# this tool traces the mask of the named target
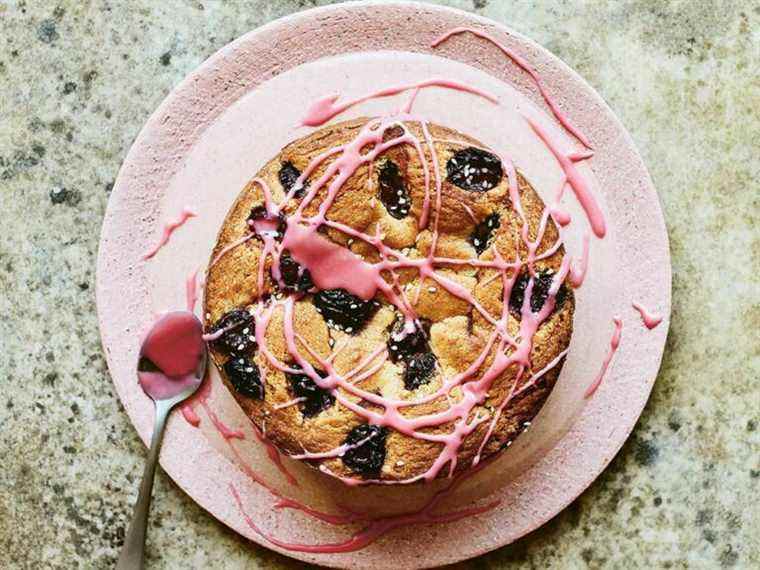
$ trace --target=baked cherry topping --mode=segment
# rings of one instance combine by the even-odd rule
[[[391,160],[386,160],[380,164],[378,177],[379,189],[379,196],[381,201],[390,215],[397,219],[402,219],[408,215],[411,207],[411,200],[407,190],[405,182],[397,164]]]
[[[406,368],[404,372],[404,385],[407,390],[414,390],[425,384],[429,383],[435,371],[436,361],[435,355],[431,352],[423,352],[412,356],[406,361]]]
[[[317,310],[323,317],[328,325],[332,326],[349,334],[357,334],[361,330],[377,311],[379,305],[375,300],[365,301],[341,288],[342,289],[332,289],[319,291],[314,297],[314,304]]]
[[[212,332],[225,331],[211,343],[216,348],[225,352],[238,354],[247,352],[256,346],[255,327],[254,317],[245,309],[239,308],[230,311],[223,315],[212,328]]]
[[[387,344],[389,358],[393,362],[404,361],[416,354],[429,351],[427,334],[422,326],[416,324],[414,332],[406,332],[404,329],[404,324],[403,320],[399,320],[394,325],[391,331]]]
[[[536,272],[536,276],[534,282],[530,302],[531,311],[535,313],[539,312],[548,298],[549,292],[554,278],[555,272],[551,270],[541,270]],[[514,284],[510,295],[509,304],[510,309],[514,316],[519,319],[522,313],[522,307],[526,289],[530,279],[530,274],[526,271],[520,274]],[[566,297],[567,291],[566,287],[563,283],[558,290],[555,299],[555,304],[554,311],[558,310],[564,302]]]
[[[305,417],[311,417],[315,416],[325,409],[333,405],[335,401],[334,396],[327,390],[321,388],[307,375],[303,373],[296,374],[292,373],[284,373],[291,384],[292,391],[297,398],[305,398],[305,400],[299,404],[299,408]],[[320,377],[325,377],[326,375],[322,370],[315,370]],[[290,364],[289,368],[300,369],[299,364]]]
[[[291,161],[284,161],[281,165],[278,175],[279,180],[285,192],[289,192],[296,183],[301,173],[299,169],[295,167]],[[299,189],[294,192],[294,197],[299,198],[303,197],[309,184],[305,182]]]
[[[261,380],[259,370],[257,364],[244,356],[232,356],[224,365],[224,371],[233,387],[237,392],[245,396],[257,399],[263,399],[264,395],[264,386]]]
[[[476,226],[469,240],[479,255],[488,248],[494,232],[500,227],[500,218],[498,213],[495,212],[490,214]]]
[[[366,424],[361,424],[350,431],[344,443],[350,445],[355,446],[346,451],[342,457],[343,463],[354,472],[367,476],[375,476],[379,474],[385,460],[386,452],[385,444],[387,436],[387,428]]]
[[[465,190],[475,192],[484,192],[492,189],[498,185],[501,180],[503,172],[501,161],[497,156],[484,150],[472,147],[458,150],[446,163],[447,179],[453,184]]]
[[[261,238],[265,235],[272,235],[276,241],[282,240],[286,229],[285,216],[280,212],[276,217],[269,214],[263,204],[252,208],[252,209],[247,219],[247,223],[252,232]]]
[[[280,257],[279,264],[280,274],[286,290],[293,292],[304,292],[314,287],[309,270],[304,268],[293,259],[286,250]]]

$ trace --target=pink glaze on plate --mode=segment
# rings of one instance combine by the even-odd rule
[[[247,524],[253,531],[273,544],[290,551],[318,553],[344,553],[362,549],[393,529],[423,524],[448,523],[472,516],[485,513],[498,506],[500,501],[495,500],[482,505],[441,513],[434,513],[441,502],[465,480],[473,475],[487,464],[483,463],[478,467],[461,474],[444,489],[438,492],[420,509],[394,516],[374,517],[369,514],[362,514],[347,510],[346,514],[332,515],[313,510],[297,501],[281,497],[277,492],[270,488],[270,492],[279,498],[274,508],[295,508],[312,517],[332,525],[343,525],[353,523],[361,523],[364,527],[342,542],[319,544],[307,544],[282,541],[262,531],[246,512],[241,497],[233,484],[229,486],[230,492]],[[246,471],[260,484],[259,478],[248,467]]]
[[[152,247],[144,254],[143,259],[148,260],[157,254],[169,241],[172,235],[176,230],[187,222],[191,218],[197,216],[193,209],[185,206],[177,218],[166,222],[163,227],[161,236],[156,244]]]
[[[566,113],[562,111],[551,95],[547,91],[541,78],[530,63],[517,53],[490,35],[480,30],[469,27],[458,27],[446,32],[431,43],[432,47],[436,47],[455,35],[469,33],[486,40],[497,47],[501,51],[512,61],[529,75],[534,82],[541,95],[557,119],[567,131],[571,133],[587,148],[591,148],[589,140],[570,120]]]
[[[556,142],[546,129],[533,119],[525,116],[531,127],[555,156],[565,174],[567,182],[573,190],[578,200],[585,211],[594,234],[599,238],[603,238],[606,233],[606,223],[602,212],[585,178],[579,171],[575,165],[579,158],[574,159],[560,151]]]
[[[633,302],[632,305],[639,313],[641,317],[642,321],[647,328],[651,330],[657,327],[662,321],[663,317],[658,314],[649,311],[641,304],[637,302]]]
[[[584,395],[586,398],[590,398],[597,390],[601,384],[604,378],[608,368],[619,346],[621,340],[622,326],[622,320],[618,317],[613,318],[614,329],[612,337],[611,337],[609,350],[605,358],[602,363],[601,369],[593,381],[588,388]]]
[[[199,268],[188,274],[185,282],[186,292],[186,310],[193,313],[198,297],[198,290],[199,286],[198,281],[198,276]]]
[[[587,232],[583,238],[582,253],[578,263],[571,268],[569,276],[569,281],[574,288],[579,288],[584,282],[588,268],[589,256],[589,247],[590,237]]]
[[[432,87],[440,87],[453,89],[474,94],[495,103],[497,99],[492,95],[479,89],[448,79],[432,78],[415,84],[384,88],[371,94],[341,103],[337,103],[339,95],[330,95],[317,100],[310,106],[301,122],[302,125],[314,127],[322,125],[339,114],[358,104],[372,99],[392,96],[406,91],[413,90],[415,95],[421,88]],[[414,100],[414,95],[410,100],[407,108],[410,108]]]

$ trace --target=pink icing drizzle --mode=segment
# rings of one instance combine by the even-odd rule
[[[377,290],[380,277],[378,267],[365,262],[349,250],[333,242],[290,218],[288,222],[288,228],[282,243],[283,248],[289,250],[293,258],[304,267],[309,268],[313,282],[321,289],[344,288],[359,297],[366,300],[373,298]]]
[[[647,328],[651,330],[658,326],[662,321],[663,317],[653,312],[648,311],[644,306],[637,302],[633,302],[632,305],[639,313],[644,324]]]
[[[198,215],[190,208],[185,206],[176,220],[171,220],[165,223],[159,240],[143,257],[144,260],[148,260],[155,256],[162,247],[167,244],[172,234],[189,219]]]
[[[416,93],[421,88],[437,86],[475,94],[494,103],[498,100],[494,96],[482,90],[451,80],[438,78],[434,78],[414,84],[386,88],[364,96],[341,103],[336,103],[339,97],[338,93],[321,98],[311,105],[301,122],[302,125],[315,127],[323,124],[353,106],[371,99],[393,96],[412,89]],[[405,109],[410,109],[414,101],[412,96]]]
[[[518,66],[526,72],[534,82],[540,93],[555,117],[563,126],[566,130],[574,135],[585,147],[590,149],[591,145],[587,138],[579,129],[575,127],[567,116],[560,108],[546,89],[541,78],[532,66],[522,57],[491,36],[484,32],[468,27],[457,27],[445,33],[432,42],[431,46],[436,47],[454,35],[470,32],[469,33],[486,40],[495,46]]]
[[[188,312],[193,312],[198,298],[198,275],[199,269],[197,269],[187,276],[185,284],[186,292],[186,306]]]
[[[622,328],[622,320],[618,317],[613,317],[614,331],[610,343],[610,348],[603,362],[600,370],[596,377],[587,390],[584,395],[585,399],[591,397],[597,390],[601,384],[610,363],[620,344]]]
[[[449,486],[435,494],[423,507],[415,511],[384,517],[373,517],[369,515],[351,512],[344,515],[332,515],[313,510],[299,502],[282,497],[276,490],[268,489],[279,499],[274,508],[295,508],[314,518],[333,525],[343,525],[351,523],[361,523],[365,525],[363,529],[353,534],[345,541],[321,544],[305,544],[282,541],[264,532],[245,511],[240,495],[234,485],[230,484],[229,489],[246,524],[257,534],[273,544],[282,548],[293,551],[316,553],[340,553],[356,551],[365,547],[393,529],[414,525],[452,522],[489,511],[499,505],[499,499],[482,505],[436,514],[435,510],[445,498],[451,494],[464,480],[479,471],[486,463],[478,467],[459,475]]]
[[[606,225],[604,217],[590,189],[588,183],[575,166],[574,162],[570,157],[559,150],[556,143],[539,123],[526,115],[526,119],[534,131],[554,155],[565,174],[567,182],[573,190],[577,198],[587,215],[594,234],[599,238],[604,238],[606,231]]]
[[[570,270],[569,281],[574,288],[579,288],[584,281],[588,269],[590,236],[586,233],[583,238],[582,254],[577,266],[575,266]]]

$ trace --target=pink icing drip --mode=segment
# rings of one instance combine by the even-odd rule
[[[571,217],[569,213],[560,207],[560,202],[564,194],[565,187],[568,185],[566,179],[561,183],[555,196],[554,203],[549,206],[549,213],[557,224],[563,227],[567,226],[571,221]]]
[[[421,88],[430,87],[441,87],[471,93],[496,103],[497,99],[492,95],[479,89],[448,79],[435,78],[413,84],[386,88],[364,96],[341,103],[336,103],[341,95],[336,94],[323,97],[311,105],[301,123],[304,126],[316,127],[321,125],[353,106],[371,99],[392,96],[411,90],[417,91]],[[410,109],[415,97],[412,97],[404,110]]]
[[[655,313],[648,311],[644,306],[637,302],[633,302],[632,305],[639,313],[644,324],[647,328],[651,330],[658,326],[662,322],[663,318],[659,315]]]
[[[266,437],[258,427],[253,425],[255,435],[257,439],[265,448],[268,458],[285,477],[289,484],[295,486],[299,486],[299,484],[295,477],[287,470],[283,464],[281,455],[277,449]]]
[[[575,266],[570,270],[569,279],[571,285],[575,288],[579,288],[584,281],[588,269],[590,236],[587,232],[583,238],[582,254],[577,266]]]
[[[583,397],[588,398],[594,394],[601,384],[605,374],[612,359],[620,344],[622,328],[622,320],[618,317],[613,317],[614,331],[610,343],[610,348],[602,364],[600,371],[585,393]]]
[[[180,409],[182,414],[186,421],[194,427],[198,427],[201,421],[195,410],[196,405],[200,405],[206,413],[213,425],[225,440],[234,439],[244,439],[244,435],[242,431],[231,428],[224,423],[210,406],[209,401],[211,394],[211,383],[210,379],[207,375],[200,387],[195,394],[184,403]]]
[[[185,311],[176,311],[163,314],[149,331],[142,344],[140,356],[149,359],[157,367],[169,377],[179,377],[192,373],[197,367],[204,349],[201,324],[192,313]]]
[[[197,428],[200,424],[200,418],[195,411],[193,405],[190,403],[185,403],[180,406],[180,411],[185,420],[192,426]]]
[[[578,200],[586,213],[593,231],[598,238],[604,238],[606,231],[606,225],[604,217],[594,197],[586,180],[577,169],[572,159],[560,151],[557,144],[543,127],[530,117],[524,116],[534,131],[554,155],[565,174],[568,183],[573,190]]]
[[[162,247],[167,244],[172,234],[189,219],[197,215],[192,209],[186,206],[183,209],[177,219],[168,221],[163,227],[162,234],[157,244],[150,249],[143,257],[144,260],[148,260],[155,256]]]
[[[139,382],[144,392],[155,400],[160,400],[173,398],[188,388],[198,384],[198,379],[192,374],[170,377],[158,372],[153,372],[139,371],[138,376]]]
[[[285,498],[275,491],[269,489],[278,499],[275,508],[294,508],[331,525],[343,525],[351,523],[361,523],[365,525],[363,529],[353,534],[345,541],[321,544],[305,544],[282,541],[264,532],[245,511],[240,495],[234,485],[230,484],[229,489],[246,524],[257,534],[276,546],[293,551],[317,553],[339,553],[356,551],[365,547],[392,530],[403,527],[422,524],[448,523],[487,512],[498,506],[500,501],[496,500],[482,505],[438,514],[434,512],[444,498],[448,496],[468,477],[476,473],[485,463],[457,477],[448,487],[438,492],[419,510],[386,517],[376,517],[350,512],[345,515],[332,515],[311,509],[297,501]]]
[[[471,208],[464,203],[462,203],[462,205],[465,211],[472,222],[477,225],[479,221],[475,216]]]
[[[244,434],[241,430],[236,430],[229,427],[222,421],[210,406],[209,401],[211,393],[211,380],[207,378],[196,393],[181,406],[180,410],[185,420],[194,427],[199,427],[201,420],[194,409],[197,404],[201,405],[217,431],[227,441],[234,439],[245,439]],[[283,464],[281,455],[277,449],[254,424],[253,427],[256,438],[265,448],[268,458],[283,475],[292,486],[299,486],[298,480],[287,470]],[[262,480],[256,480],[263,484]]]
[[[231,441],[227,441],[228,446],[236,459],[236,463],[247,477],[256,484],[260,485],[275,497],[276,501],[274,505],[274,509],[282,509],[287,508],[299,510],[312,517],[330,524],[345,524],[355,521],[354,515],[339,515],[318,511],[292,498],[287,497],[271,485],[258,473],[252,469],[248,463],[244,460],[235,446],[233,446]],[[234,489],[233,485],[229,484],[230,489]]]
[[[563,210],[556,206],[552,206],[550,210],[552,217],[558,225],[563,227],[568,225],[571,221],[571,217],[569,213]]]
[[[189,274],[186,279],[186,307],[188,312],[193,312],[198,298],[198,275],[199,269],[197,269]]]
[[[207,399],[201,399],[200,401],[202,406],[216,429],[225,440],[236,439],[244,440],[245,438],[244,433],[240,430],[231,428],[224,423],[218,416],[215,411],[213,411],[208,403]]]
[[[255,236],[254,232],[245,235],[241,238],[229,244],[222,249],[211,261],[209,265],[209,269],[213,267],[223,257],[232,250],[236,248],[249,240]]]
[[[560,108],[546,89],[541,78],[532,66],[522,57],[491,36],[484,32],[472,28],[464,27],[457,27],[445,33],[432,42],[431,47],[436,47],[454,35],[470,32],[469,33],[486,40],[495,46],[518,66],[522,69],[531,77],[547,105],[551,110],[556,119],[561,123],[566,130],[572,134],[587,148],[592,148],[586,136],[575,127],[567,116]]]

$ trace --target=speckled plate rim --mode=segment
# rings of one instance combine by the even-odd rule
[[[454,9],[421,4],[360,2],[318,8],[279,19],[243,36],[213,55],[188,77],[163,101],[137,137],[120,171],[105,214],[97,265],[97,303],[103,346],[118,395],[144,443],[149,440],[153,414],[132,378],[139,334],[150,311],[150,288],[141,254],[147,249],[158,219],[161,194],[202,132],[229,106],[260,83],[288,69],[323,56],[364,49],[392,49],[431,53],[428,39],[456,26],[473,26],[493,33],[531,62],[577,126],[589,135],[597,151],[592,167],[601,185],[620,257],[631,262],[623,268],[628,288],[619,310],[629,325],[608,377],[565,436],[541,460],[495,494],[504,499],[499,508],[464,523],[467,532],[412,533],[406,538],[393,533],[366,549],[355,553],[319,555],[287,551],[272,545],[253,533],[233,505],[219,503],[218,476],[243,484],[243,473],[230,472],[229,460],[217,454],[183,422],[171,421],[160,460],[164,470],[198,503],[225,524],[258,543],[292,557],[335,567],[385,567],[388,551],[394,552],[394,565],[402,568],[438,566],[476,556],[507,544],[544,524],[582,493],[606,467],[630,434],[647,400],[659,368],[669,325],[671,274],[667,234],[656,191],[628,133],[599,95],[563,62],[532,41],[491,20]],[[535,89],[503,59],[481,59],[469,39],[440,48],[434,53],[470,64],[511,83],[543,108]],[[652,331],[645,329],[630,306],[630,299],[641,300],[665,316],[662,324]],[[195,466],[199,460],[206,465],[200,471]],[[509,503],[519,494],[520,504]],[[465,535],[480,539],[460,540]]]

